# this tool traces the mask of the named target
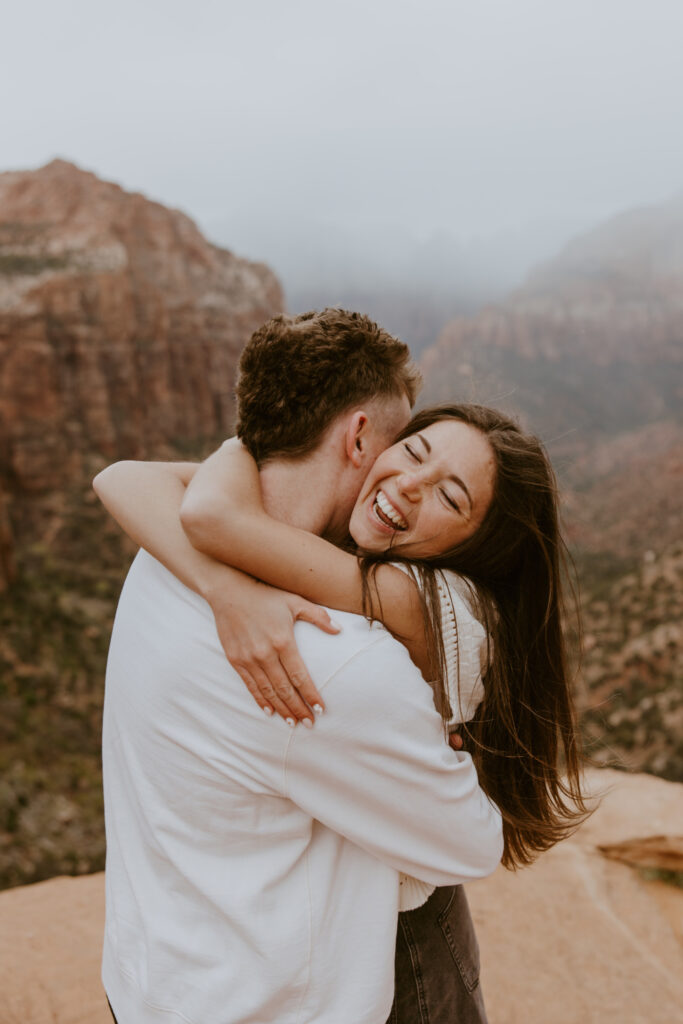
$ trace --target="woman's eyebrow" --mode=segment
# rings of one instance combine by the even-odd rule
[[[423,435],[418,433],[416,436],[420,439],[424,446],[428,454],[431,453],[432,448],[430,444],[427,440]]]

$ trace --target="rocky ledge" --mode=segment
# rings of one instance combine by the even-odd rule
[[[500,869],[493,877],[468,887],[482,952],[482,976],[491,1024],[670,1024],[681,1019],[683,976],[680,968],[683,939],[683,890],[672,884],[683,872],[683,785],[651,777],[604,770],[589,773],[591,790],[602,795],[598,810],[576,835],[538,860],[532,867],[513,874]],[[104,891],[102,874],[75,879],[61,878],[0,893],[0,981],[5,1019],[29,1024],[111,1024],[99,980]]]

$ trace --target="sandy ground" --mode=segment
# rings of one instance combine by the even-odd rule
[[[499,870],[493,877],[467,887],[482,950],[482,976],[491,1024],[676,1024],[683,1021],[683,891],[660,882],[646,882],[636,868],[603,857],[596,845],[655,835],[683,835],[683,786],[648,777],[604,771],[591,773],[592,786],[606,793],[598,811],[576,836],[542,857],[533,867],[514,874]],[[111,1024],[98,977],[104,900],[103,875],[59,879],[0,893],[0,1024]]]

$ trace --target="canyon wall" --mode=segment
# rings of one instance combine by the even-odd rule
[[[279,281],[266,266],[246,261],[209,243],[188,217],[58,160],[36,171],[0,173],[0,549],[4,551],[2,525],[24,496],[54,498],[100,463],[120,458],[168,454],[228,433],[234,420],[233,387],[238,353],[254,329],[284,307]]]

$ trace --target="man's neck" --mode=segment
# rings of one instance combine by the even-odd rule
[[[330,458],[328,453],[319,450],[305,457],[289,459],[275,459],[265,464],[260,471],[260,477],[265,511],[274,518],[328,539],[337,540],[330,534],[343,532],[334,527],[339,516],[338,502],[336,498],[339,470],[336,460]]]

